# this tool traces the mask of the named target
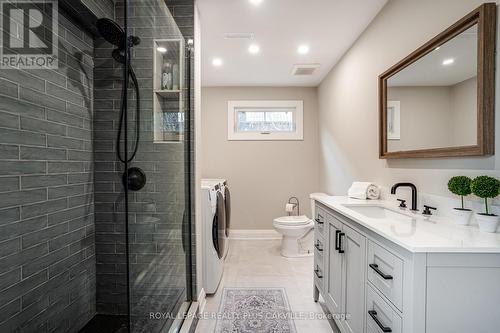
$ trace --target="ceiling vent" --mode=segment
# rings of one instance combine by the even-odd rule
[[[295,64],[293,67],[292,71],[292,75],[297,76],[305,76],[314,74],[316,70],[320,67],[320,64]]]
[[[254,34],[252,33],[224,33],[224,38],[227,39],[241,39],[250,40],[254,39]]]

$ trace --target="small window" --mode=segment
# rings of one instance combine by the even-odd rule
[[[228,140],[303,140],[303,101],[228,101]]]

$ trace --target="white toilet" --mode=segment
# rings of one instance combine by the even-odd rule
[[[285,216],[274,219],[273,224],[274,229],[282,235],[281,254],[285,257],[298,257],[309,256],[313,254],[313,234],[314,222],[303,214],[302,216]]]

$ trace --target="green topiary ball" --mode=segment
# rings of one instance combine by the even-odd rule
[[[461,196],[466,196],[470,194],[471,194],[471,180],[469,177],[463,176],[455,176],[450,179],[448,183],[448,190],[454,194]]]
[[[471,185],[471,189],[472,193],[481,198],[494,198],[498,196],[500,188],[500,181],[493,177],[487,176],[478,176],[472,180]]]

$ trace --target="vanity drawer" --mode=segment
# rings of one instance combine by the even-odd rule
[[[383,332],[402,333],[402,319],[381,296],[376,293],[372,286],[367,285],[366,303],[366,333],[378,333]]]
[[[403,261],[390,252],[370,240],[368,244],[367,278],[371,283],[401,311],[402,311],[403,276]]]
[[[314,274],[314,282],[318,289],[322,292],[323,292],[324,288],[324,276],[323,265],[322,265],[318,262],[319,263],[315,262],[313,274]]]
[[[325,251],[325,242],[322,237],[318,236],[315,237],[314,248],[314,252],[315,256],[320,256],[318,257],[323,258]]]
[[[316,237],[315,239],[314,248],[314,267],[320,266],[319,267],[322,271],[324,267],[325,255],[325,243],[323,239],[319,237],[320,238]]]
[[[316,205],[315,208],[315,215],[314,220],[315,228],[315,232],[320,235],[324,237],[324,234],[325,226],[327,218],[327,214],[325,210],[318,205]]]

